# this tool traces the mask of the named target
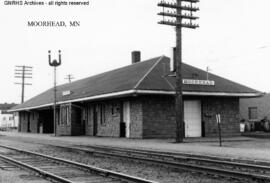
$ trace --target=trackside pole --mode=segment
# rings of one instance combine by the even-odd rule
[[[216,119],[218,126],[219,140],[220,148],[222,145],[221,132],[221,126],[220,128],[221,119],[220,114],[216,114]]]

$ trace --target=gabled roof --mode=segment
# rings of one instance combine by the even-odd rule
[[[239,93],[240,94],[243,94],[239,96],[244,96],[244,94],[247,94],[247,96],[252,93],[257,94],[262,94],[262,92],[261,92],[240,84],[224,78],[210,73],[208,73],[208,79],[214,81],[215,85],[214,86],[200,85],[183,85],[183,90],[186,92],[197,92],[220,93],[235,94]],[[197,68],[187,64],[183,63],[182,66],[182,71],[183,79],[191,79],[206,80],[207,76],[207,75],[206,71]],[[171,85],[175,86],[175,77],[167,77],[167,78],[171,84]],[[195,79],[194,77],[195,74]]]
[[[169,68],[170,62],[169,57],[161,56],[124,67],[76,81],[68,84],[57,86],[57,98],[58,104],[80,101],[103,99],[107,98],[128,96],[136,94],[160,94],[173,95],[174,93],[175,78],[170,76]],[[185,85],[183,85],[183,95],[200,95],[223,96],[257,96],[261,95],[261,92],[255,90],[228,80],[212,74],[208,74],[210,79],[215,81],[215,86]],[[14,111],[27,110],[49,106],[53,105],[53,88],[52,88],[29,100],[24,103],[14,107],[10,110]],[[206,72],[186,64],[183,64],[182,68],[183,72],[183,78],[187,79],[189,78],[193,78],[194,72],[199,79],[205,80]],[[71,94],[63,96],[63,92],[67,91]]]

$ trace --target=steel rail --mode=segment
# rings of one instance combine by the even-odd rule
[[[99,174],[104,176],[113,178],[120,179],[124,181],[130,181],[136,183],[158,183],[158,182],[141,178],[120,173],[109,170],[104,169],[93,166],[88,165],[72,161],[47,155],[42,154],[16,148],[8,146],[2,145],[0,145],[0,147],[28,154],[37,156],[55,161],[56,161],[70,165],[75,166],[82,169]],[[58,176],[42,170],[31,166],[24,163],[19,162],[10,158],[0,155],[0,157],[2,157],[11,162],[12,161],[16,164],[30,169],[34,171],[38,172],[42,175],[47,176],[58,179],[57,181],[63,182],[66,183],[70,183],[70,181],[66,179],[62,178]]]
[[[107,151],[111,149],[113,149],[113,151],[126,152],[132,153],[134,154],[136,153],[149,156],[149,155],[154,156],[158,156],[164,158],[170,158],[176,160],[195,161],[197,161],[209,163],[215,163],[232,166],[237,166],[242,168],[246,168],[259,169],[265,171],[270,171],[270,166],[260,165],[257,164],[243,163],[232,161],[231,161],[216,159],[217,157],[206,156],[189,154],[185,154],[183,153],[179,154],[175,153],[171,153],[165,154],[161,152],[160,153],[155,151],[141,150],[134,149],[116,148],[101,147],[97,146],[97,148],[99,148],[103,149]],[[91,146],[91,148],[94,148],[94,146]],[[209,159],[212,158],[214,159]]]
[[[180,153],[186,156],[179,156],[179,153],[175,153],[171,152],[161,152],[163,151],[158,152],[150,150],[143,150],[117,147],[99,146],[89,145],[91,146],[81,146],[86,148],[80,148],[72,146],[60,145],[52,145],[52,143],[38,143],[43,145],[45,144],[54,147],[62,148],[89,153],[103,154],[103,155],[119,157],[127,158],[142,161],[146,161],[159,164],[166,165],[166,164],[174,167],[175,168],[186,170],[186,169],[215,175],[220,174],[218,175],[223,175],[235,178],[245,178],[270,182],[270,177],[265,175],[249,173],[242,172],[229,170],[228,171],[223,169],[213,168],[202,166],[192,165],[184,163],[172,162],[168,162],[164,160],[154,160],[150,158],[140,157],[136,157],[133,152],[147,155],[151,155],[151,154],[164,156],[162,158],[174,158],[174,161],[178,159],[183,158],[183,160],[195,160],[193,161],[199,160],[218,164],[224,162],[223,166],[224,165],[239,166],[245,168],[254,167],[254,169],[259,169],[269,171],[269,166],[234,162],[234,161],[238,159],[228,158],[224,158],[216,156],[209,156],[193,154],[184,153]],[[114,153],[110,153],[110,151],[118,151],[133,154],[133,155],[118,154]],[[214,160],[217,159],[228,159],[228,161],[220,160]],[[97,151],[98,148],[106,151]],[[196,156],[195,158],[191,156]],[[200,158],[205,157],[207,158]]]
[[[30,170],[37,173],[43,177],[46,178],[50,178],[48,179],[54,180],[58,182],[65,183],[71,183],[73,182],[64,178],[48,172],[35,167],[21,162],[8,157],[4,156],[0,154],[0,158],[4,161],[8,163],[10,163],[16,166],[18,166],[22,168]]]
[[[51,146],[73,150],[82,151],[89,153],[94,153],[98,154],[100,152],[94,149],[103,149],[109,156],[108,151],[112,150],[117,151],[121,151],[125,153],[129,152],[133,154],[136,153],[147,155],[152,155],[159,156],[163,158],[172,158],[175,160],[182,160],[180,159],[187,161],[198,161],[212,163],[217,163],[225,165],[242,167],[243,168],[247,168],[258,169],[266,171],[270,171],[270,161],[269,164],[267,166],[259,164],[266,164],[266,162],[253,161],[249,160],[240,160],[244,162],[248,161],[252,163],[242,163],[237,160],[239,159],[233,158],[228,158],[215,156],[205,155],[201,155],[189,153],[185,153],[163,152],[161,151],[159,152],[151,150],[133,149],[129,148],[113,147],[94,145],[92,145],[82,146],[87,148],[87,149],[79,147],[70,146],[62,145],[54,145],[51,143],[46,143],[42,142],[44,143],[37,143],[40,144],[45,144]],[[104,151],[103,154],[105,154]],[[25,142],[28,143],[30,142]],[[117,156],[119,155],[114,155]]]
[[[200,165],[194,165],[190,164],[171,161],[161,160],[150,158],[149,157],[149,152],[141,152],[144,150],[135,150],[133,151],[129,149],[128,151],[121,150],[108,147],[109,148],[90,146],[93,150],[82,149],[84,148],[70,147],[51,145],[56,147],[65,148],[72,150],[76,150],[94,154],[102,154],[104,155],[132,159],[140,161],[145,161],[149,162],[163,165],[167,165],[174,168],[185,170],[196,171],[202,173],[208,173],[213,175],[217,175],[235,178],[244,178],[261,181],[265,181],[270,182],[270,176],[265,175],[246,172],[242,172],[238,171],[222,169],[222,168],[204,166]],[[256,169],[260,168],[262,170],[270,171],[270,167],[266,166],[247,164],[235,162],[229,162],[217,160],[213,160],[201,158],[184,157],[159,154],[155,152],[153,154],[162,156],[164,158],[172,158],[177,159],[181,158],[185,160],[204,161],[210,163],[214,163],[222,165],[239,166],[243,168],[251,168]],[[129,154],[119,154],[108,151],[113,150],[114,151],[118,151],[126,153],[126,152],[131,153]],[[136,156],[134,151],[138,152],[148,157]],[[101,148],[105,151],[96,150],[94,148]]]

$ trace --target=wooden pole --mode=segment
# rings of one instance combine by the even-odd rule
[[[22,66],[22,92],[21,99],[21,103],[24,103],[24,92],[25,78],[25,66]]]
[[[182,30],[181,25],[177,25],[179,26],[176,26],[176,85],[175,104],[176,126],[176,142],[178,143],[183,142],[184,136],[184,129],[183,112],[183,108],[182,89],[182,43]],[[182,22],[182,18],[181,17],[177,17],[177,22],[180,23]],[[177,14],[182,14],[181,9],[182,8],[178,8],[177,10]],[[177,0],[177,6],[181,6],[181,0]]]

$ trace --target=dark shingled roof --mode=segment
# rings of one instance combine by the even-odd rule
[[[215,92],[236,93],[261,93],[261,92],[232,81],[213,74],[209,73],[209,80],[215,81],[215,85],[213,86],[199,85],[183,85],[183,90],[185,91],[189,91],[210,92]],[[206,71],[197,68],[184,63],[183,63],[182,67],[183,77],[185,79],[193,79],[194,75],[198,75],[196,79],[202,80],[206,80]],[[175,86],[175,78],[169,77],[168,78],[168,79],[173,86]]]
[[[169,66],[170,58],[163,56],[159,57],[137,63],[124,67],[80,80],[67,84],[61,85],[57,87],[57,101],[62,103],[71,101],[82,100],[89,100],[100,95],[100,98],[104,98],[106,94],[110,94],[114,93],[116,97],[120,97],[121,92],[132,91],[149,91],[151,95],[151,91],[174,92],[175,78],[169,76]],[[189,85],[183,85],[183,91],[200,92],[240,93],[260,95],[260,92],[215,75],[209,73],[209,79],[215,81],[215,86]],[[12,108],[13,111],[42,107],[52,105],[53,101],[53,87],[37,96],[23,103]],[[205,80],[206,78],[206,72],[204,71],[186,64],[183,64],[182,68],[183,72],[183,78],[188,79],[194,78],[194,74],[198,75],[196,79]],[[71,91],[70,95],[62,96],[63,91]]]
[[[17,105],[18,104],[12,103],[3,103],[1,104],[0,105],[0,110],[7,110]]]

